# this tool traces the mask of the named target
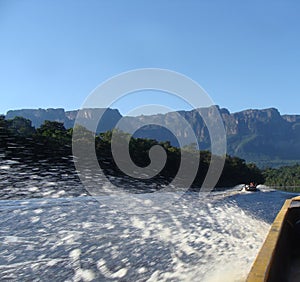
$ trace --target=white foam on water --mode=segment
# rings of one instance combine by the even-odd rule
[[[155,271],[148,280],[151,281],[200,281],[239,281],[243,281],[251,267],[251,264],[256,255],[258,250],[264,239],[269,228],[269,224],[263,222],[243,212],[233,203],[226,204],[221,206],[216,206],[210,202],[201,209],[205,212],[200,213],[194,205],[193,211],[187,203],[180,207],[189,212],[189,219],[182,221],[174,211],[169,211],[169,216],[163,218],[156,215],[152,218],[145,220],[134,217],[132,223],[137,228],[141,228],[143,238],[149,237],[162,242],[171,246],[173,250],[172,255],[172,267],[171,271]],[[192,263],[188,258],[193,257]],[[184,225],[189,222],[188,227]]]
[[[9,165],[1,165],[0,168],[0,170],[8,170],[12,167]]]
[[[279,192],[246,193],[219,192],[210,194],[190,193],[179,199],[171,193],[140,194],[136,197],[144,204],[142,211],[130,204],[131,197],[104,196],[95,198],[90,197],[12,201],[7,200],[2,202],[0,227],[3,244],[0,254],[3,258],[0,267],[0,274],[7,278],[20,275],[29,281],[47,273],[58,280],[71,281],[98,281],[108,279],[115,281],[204,281],[209,282],[244,281],[265,238],[272,222],[288,194]],[[156,204],[152,209],[151,204],[169,200],[174,202],[160,210]],[[121,212],[117,207],[125,201],[128,205],[128,209]],[[30,270],[27,266],[33,260],[36,268]]]

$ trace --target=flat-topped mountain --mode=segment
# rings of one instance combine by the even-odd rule
[[[67,111],[61,108],[54,109],[50,108],[51,109],[28,109],[12,110],[8,111],[6,115],[6,119],[11,119],[17,116],[23,117],[32,121],[32,125],[37,128],[44,123],[45,120],[62,122],[66,128],[72,128],[73,126],[79,110]],[[103,115],[101,122],[99,126],[99,132],[110,130],[114,127],[118,120],[122,118],[122,117],[118,110],[112,109],[106,109],[100,108],[98,109],[85,109],[80,111],[80,121],[82,125],[88,126],[89,121],[95,121],[98,115]]]
[[[152,138],[161,141],[169,141],[174,145],[178,145],[177,139],[180,137],[186,140],[186,145],[189,145],[190,136],[180,118],[181,115],[191,126],[200,144],[201,149],[210,149],[210,140],[209,133],[203,118],[211,116],[216,108],[223,120],[227,138],[227,153],[233,155],[243,158],[248,161],[253,161],[261,166],[270,165],[276,165],[288,164],[294,162],[300,162],[300,115],[281,115],[277,109],[273,108],[259,110],[255,109],[250,109],[235,113],[231,113],[226,109],[215,107],[206,108],[200,109],[201,116],[197,110],[172,112],[164,114],[147,115],[143,115],[135,117],[123,117],[122,129],[128,133],[144,124],[146,124],[134,134],[135,137]],[[16,116],[21,116],[31,120],[34,127],[39,127],[45,120],[58,121],[64,123],[65,127],[72,128],[79,110],[69,111],[62,109],[25,109],[23,110],[13,110],[7,112],[6,119],[10,119]],[[113,129],[122,116],[117,109],[85,109],[80,111],[80,123],[89,128],[89,123],[96,120],[99,115],[103,115],[97,131],[101,132]]]

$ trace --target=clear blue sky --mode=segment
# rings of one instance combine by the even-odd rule
[[[170,69],[185,74],[200,84],[217,104],[234,112],[249,108],[260,108],[277,107],[281,113],[300,113],[300,2],[296,0],[247,1],[200,0],[196,1],[158,0],[145,1],[118,0],[0,0],[0,113],[6,113],[8,109],[62,107],[68,109],[79,109],[86,96],[99,84],[112,76],[131,69],[150,67]],[[148,103],[150,99],[141,95],[139,99],[134,98],[119,105],[123,112],[140,103]],[[171,100],[169,105],[181,107]]]

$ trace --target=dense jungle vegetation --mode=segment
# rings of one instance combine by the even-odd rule
[[[46,159],[50,162],[59,160],[63,161],[72,156],[72,139],[73,129],[66,129],[62,123],[53,121],[45,121],[39,128],[35,129],[32,125],[30,120],[20,117],[8,120],[1,116],[0,119],[0,150],[1,158],[16,159],[23,161],[37,161]],[[237,157],[227,155],[225,161],[225,165],[221,176],[216,187],[231,187],[238,184],[253,182],[274,186],[278,186],[283,187],[300,185],[300,166],[298,165],[276,169],[269,168],[261,170],[253,163],[246,163],[244,160]],[[170,142],[159,142],[153,139],[137,138],[131,138],[129,145],[129,151],[132,159],[136,165],[143,167],[147,166],[150,161],[148,153],[150,148],[155,145],[159,145],[163,147],[167,154],[167,161],[165,166],[157,177],[163,177],[167,182],[172,180],[176,174],[180,164],[181,150],[185,150],[192,155],[195,153],[195,148],[191,145],[181,149],[170,145]],[[111,144],[112,130],[96,135],[95,140],[95,148],[99,163],[102,168],[107,174],[112,175],[122,176],[123,173],[119,170],[113,159],[111,151]],[[208,151],[197,151],[200,155],[200,162],[196,178],[193,183],[192,188],[200,187],[206,175],[211,159],[211,153]],[[119,132],[120,138],[130,138],[127,133]],[[81,129],[87,134],[93,134],[83,127]]]

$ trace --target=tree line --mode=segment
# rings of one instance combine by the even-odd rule
[[[263,173],[265,180],[265,184],[269,186],[273,186],[277,188],[286,188],[286,189],[290,188],[290,190],[299,190],[294,188],[299,187],[300,187],[300,165],[296,163],[296,165],[289,166],[285,166],[278,168],[268,168],[263,171]]]
[[[4,116],[0,116],[0,153],[2,157],[9,158],[18,158],[22,160],[26,160],[37,161],[43,159],[57,159],[63,160],[72,157],[72,142],[73,128],[67,130],[62,123],[54,121],[46,121],[38,128],[34,128],[29,120],[22,117],[6,120]],[[262,170],[257,167],[254,163],[246,163],[243,159],[233,156],[226,155],[224,168],[216,187],[231,187],[243,183],[254,182],[269,185],[278,185],[293,186],[300,185],[300,165],[276,169],[270,168]],[[151,139],[130,137],[130,135],[123,132],[118,132],[121,138],[130,138],[129,147],[130,156],[135,164],[142,167],[148,166],[150,162],[149,151],[154,145],[159,145],[163,147],[167,155],[167,161],[165,167],[156,177],[166,179],[167,182],[172,180],[175,176],[180,166],[181,150],[186,150],[187,153],[194,154],[196,149],[191,145],[184,148],[179,148],[171,146],[170,142],[161,142]],[[107,174],[119,176],[123,175],[114,161],[111,150],[112,131],[96,134],[94,141],[95,149],[98,159],[100,165]],[[208,151],[197,151],[200,156],[200,162],[196,177],[192,186],[195,189],[201,185],[205,178],[211,159],[211,153]],[[83,134],[81,134],[82,138],[91,134],[86,128],[82,127]],[[76,140],[76,142],[83,142],[86,140]],[[154,177],[151,181],[155,181]]]

